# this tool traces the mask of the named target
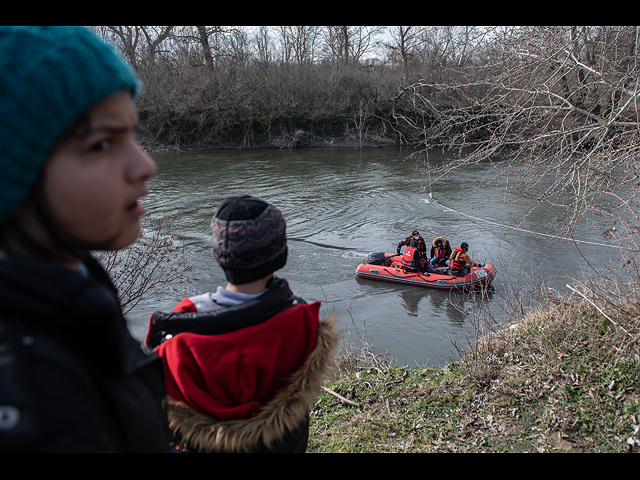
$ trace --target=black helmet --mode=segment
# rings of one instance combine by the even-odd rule
[[[420,236],[420,234],[418,230],[414,230],[412,233],[412,237],[413,236],[415,237]]]
[[[466,242],[462,242],[460,246],[460,248],[464,250],[466,252],[468,252],[469,248],[469,246]]]

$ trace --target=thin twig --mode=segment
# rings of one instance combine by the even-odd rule
[[[321,388],[328,393],[334,396],[344,403],[345,403],[349,404],[353,406],[360,407],[360,404],[357,403],[349,400],[340,395],[332,390],[322,386]]]
[[[571,290],[577,293],[590,303],[593,306],[614,325],[619,328],[627,334],[633,338],[633,336],[629,332],[619,325],[608,316],[594,303],[586,296],[571,286],[571,285],[567,284],[566,286]]]

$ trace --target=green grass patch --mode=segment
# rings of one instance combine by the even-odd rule
[[[516,327],[487,335],[473,351],[468,353],[459,361],[443,368],[418,368],[400,367],[362,359],[352,354],[341,357],[335,372],[311,410],[310,452],[598,452],[613,453],[639,451],[640,391],[638,325],[640,316],[627,314],[604,322],[604,317],[587,303],[562,300],[521,320]],[[623,311],[640,312],[638,305],[626,304]]]

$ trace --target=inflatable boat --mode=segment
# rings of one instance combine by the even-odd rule
[[[402,255],[397,255],[385,253],[383,257],[373,263],[364,263],[357,266],[356,276],[360,278],[412,285],[443,290],[456,290],[467,291],[489,286],[496,275],[496,268],[490,264],[486,264],[482,267],[471,267],[466,276],[455,276],[447,274],[449,268],[438,268],[439,273],[430,273],[408,272],[403,269],[401,265]],[[367,261],[371,261],[372,253]]]

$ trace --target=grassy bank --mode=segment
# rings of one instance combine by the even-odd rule
[[[477,347],[466,352],[461,360],[444,368],[418,368],[398,367],[375,359],[349,354],[341,356],[335,372],[312,409],[309,452],[640,452],[640,434],[637,426],[640,422],[640,293],[635,289],[613,300],[600,296],[576,296],[550,299],[545,307],[528,315],[510,327],[486,336]]]

